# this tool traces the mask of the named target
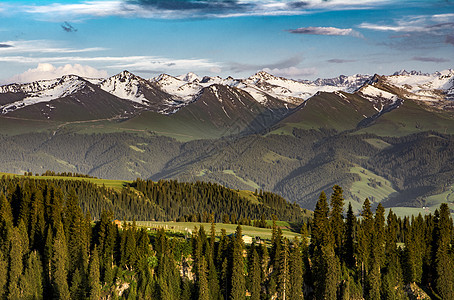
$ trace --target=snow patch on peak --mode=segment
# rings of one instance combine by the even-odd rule
[[[440,72],[436,72],[431,74],[427,74],[419,72],[415,73],[402,72],[398,75],[387,76],[386,81],[391,84],[398,87],[406,92],[406,97],[411,97],[417,100],[426,101],[437,101],[444,100],[446,96],[449,98],[454,87],[454,70],[449,69]]]
[[[181,75],[177,77],[179,79],[186,82],[198,82],[200,81],[200,77],[194,73],[190,72],[184,75]]]
[[[374,108],[378,111],[382,111],[385,106],[388,106],[394,104],[398,101],[398,97],[397,96],[393,94],[375,87],[371,85],[365,85],[358,91],[361,96],[366,99],[374,103]],[[381,105],[378,108],[377,105]]]
[[[105,91],[118,97],[124,99],[139,103],[143,103],[147,101],[143,94],[141,90],[141,84],[148,84],[145,80],[127,71],[124,71],[120,73],[107,79],[100,83],[100,88]]]
[[[87,82],[83,80],[79,77],[74,75],[68,75],[61,78],[53,80],[40,81],[22,85],[14,85],[2,86],[0,90],[1,93],[5,93],[9,92],[16,93],[22,92],[28,95],[23,99],[15,102],[0,106],[0,113],[3,114],[31,105],[43,102],[48,102],[57,99],[69,96],[83,89],[87,86]]]
[[[430,75],[426,73],[422,73],[421,71],[411,70],[413,71],[407,71],[404,69],[401,70],[396,72],[391,76],[396,76],[401,75],[406,76],[411,75],[415,76],[413,75]]]

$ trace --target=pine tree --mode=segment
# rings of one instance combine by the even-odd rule
[[[362,219],[358,234],[358,253],[361,271],[361,282],[363,286],[363,290],[367,292],[367,276],[372,267],[372,257],[371,259],[373,241],[374,229],[374,222],[373,215],[371,210],[370,201],[366,198],[363,204],[363,208],[361,213]]]
[[[334,248],[337,255],[340,255],[342,250],[341,249],[343,242],[344,225],[343,218],[343,207],[344,205],[343,192],[341,187],[337,185],[333,186],[333,192],[330,199],[331,212],[330,213],[330,224],[332,232],[334,239]]]
[[[220,291],[218,275],[215,264],[214,263],[213,257],[212,255],[208,255],[208,283],[210,294],[210,298],[211,300],[215,300],[220,299]]]
[[[453,255],[450,250],[450,245],[453,225],[448,205],[444,202],[440,207],[439,217],[436,224],[437,239],[436,240],[436,250],[435,254],[436,276],[437,276],[435,281],[437,290],[442,299],[454,299],[454,270]]]
[[[89,268],[88,279],[88,289],[89,299],[95,300],[100,298],[100,289],[101,289],[99,265],[100,265],[99,261],[99,257],[97,247],[95,246],[90,258]]]
[[[77,267],[72,276],[71,284],[70,289],[70,293],[71,299],[85,299],[85,287],[83,286],[82,277],[78,268]]]
[[[330,243],[332,238],[328,216],[329,216],[329,210],[327,202],[326,194],[322,191],[316,204],[314,212],[313,226],[312,230],[311,243],[316,247]]]
[[[255,246],[254,244],[252,247],[252,256],[250,269],[249,274],[249,283],[250,285],[249,290],[251,294],[250,300],[260,300],[261,284],[261,274],[260,259]]]
[[[4,299],[5,298],[6,290],[8,279],[7,274],[8,276],[8,263],[2,251],[0,249],[0,299]]]
[[[43,276],[43,271],[40,257],[38,251],[32,251],[28,256],[23,276],[21,277],[20,286],[21,291],[24,299],[43,299],[43,284],[42,280]]]
[[[52,268],[52,272],[51,276],[52,280],[52,285],[54,293],[54,297],[61,299],[70,299],[70,296],[68,284],[68,266],[69,262],[65,234],[63,228],[63,224],[60,222],[57,226],[57,233],[54,240],[52,250],[52,260],[51,264]]]
[[[304,267],[302,257],[301,247],[298,240],[295,239],[290,257],[290,287],[288,295],[288,300],[304,300],[303,289],[303,271]]]
[[[245,299],[245,286],[244,267],[243,254],[244,244],[242,238],[242,230],[240,225],[238,225],[235,234],[233,245],[232,266],[231,287],[230,300],[241,300]]]
[[[9,250],[9,263],[8,282],[8,286],[7,299],[17,299],[21,297],[21,291],[19,285],[19,281],[21,277],[23,268],[23,258],[24,254],[27,249],[24,249],[23,244],[21,240],[21,235],[18,228],[16,226],[12,231]]]
[[[279,299],[286,300],[290,288],[289,259],[289,251],[288,238],[283,238],[282,245],[278,254],[279,267],[278,272],[278,285]]]
[[[343,257],[346,264],[349,268],[353,268],[355,265],[355,234],[356,218],[353,212],[351,203],[349,203],[345,225],[345,238],[344,253]]]
[[[207,264],[204,256],[202,256],[200,260],[200,265],[199,267],[197,280],[198,282],[198,300],[209,300],[210,298],[210,293],[208,285],[207,274]]]

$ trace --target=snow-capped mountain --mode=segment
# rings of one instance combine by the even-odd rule
[[[410,97],[418,100],[427,101],[431,101],[454,100],[454,70],[449,69],[440,72],[436,72],[432,74],[425,74],[424,73],[412,71],[413,72],[401,71],[385,78],[385,82],[401,89],[406,97]]]
[[[69,75],[53,80],[45,80],[22,84],[13,84],[0,86],[0,114],[5,114],[40,103],[71,97],[76,101],[85,94],[97,94],[101,91],[106,92],[102,96],[108,101],[127,100],[131,107],[141,108],[164,114],[171,114],[186,106],[198,101],[207,88],[211,88],[213,94],[218,98],[219,102],[228,101],[233,101],[232,95],[240,94],[242,98],[249,96],[261,105],[270,109],[281,107],[288,110],[301,104],[319,92],[333,92],[346,94],[353,93],[375,103],[375,109],[379,111],[385,107],[396,103],[399,99],[403,100],[408,99],[424,101],[431,103],[436,106],[446,107],[446,102],[454,99],[454,69],[428,74],[414,71],[408,72],[404,70],[397,72],[390,76],[366,75],[339,76],[335,78],[297,81],[280,77],[261,71],[245,79],[241,79],[214,77],[200,77],[194,73],[190,73],[175,77],[163,74],[151,79],[145,79],[126,71],[105,79],[82,78],[74,75]],[[231,92],[218,94],[219,87],[226,87],[231,88]],[[96,101],[96,97],[92,96],[90,101]]]
[[[0,113],[5,114],[11,111],[22,108],[42,102],[48,102],[57,99],[66,97],[71,95],[86,88],[93,90],[84,79],[74,75],[68,75],[57,79],[51,80],[36,81],[36,82],[24,84],[15,84],[0,86],[0,94],[9,95],[19,95],[23,96],[20,100],[14,101],[1,105],[3,101],[0,101]]]

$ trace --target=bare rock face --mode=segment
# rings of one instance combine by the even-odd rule
[[[415,300],[430,300],[431,298],[415,283],[410,283],[405,286],[405,290],[407,293],[410,299]]]

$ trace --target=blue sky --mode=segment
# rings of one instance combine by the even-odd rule
[[[402,0],[398,1],[382,0],[263,0],[132,0],[88,1],[0,1],[0,83],[31,81],[40,78],[50,78],[69,73],[92,77],[101,77],[115,74],[125,69],[148,79],[162,73],[178,75],[192,71],[199,75],[248,77],[261,69],[276,75],[297,79],[329,78],[344,74],[389,74],[402,69],[430,72],[454,67],[454,3],[450,0]]]

